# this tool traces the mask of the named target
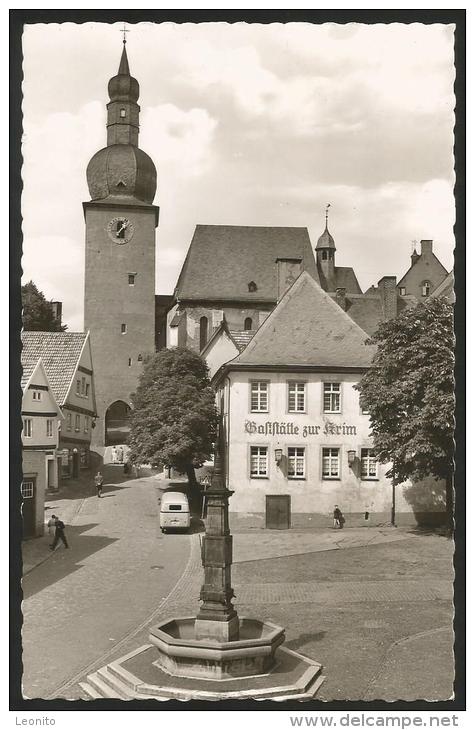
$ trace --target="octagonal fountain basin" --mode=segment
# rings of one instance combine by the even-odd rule
[[[150,632],[149,638],[159,651],[155,664],[172,675],[178,676],[217,679],[226,679],[267,674],[275,664],[275,650],[285,641],[285,633],[284,629],[268,621],[244,618],[239,620],[239,639],[223,642],[210,639],[195,639],[195,617],[182,617],[170,619],[153,627]]]

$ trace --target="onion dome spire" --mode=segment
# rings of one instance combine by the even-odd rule
[[[127,197],[149,204],[153,202],[156,190],[156,169],[150,157],[138,147],[139,123],[140,108],[137,102],[139,97],[139,82],[131,76],[127,54],[124,28],[123,47],[117,74],[110,79],[108,89],[110,100],[107,106],[107,146],[94,155],[88,166],[87,177],[91,200],[104,200],[118,197],[122,198]]]
[[[328,214],[330,206],[330,203],[328,203],[325,210],[325,229],[321,236],[318,238],[316,249],[336,249],[335,243],[333,238],[329,232],[328,227]]]

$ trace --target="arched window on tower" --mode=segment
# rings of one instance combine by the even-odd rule
[[[328,252],[325,250],[323,250],[322,253],[322,260],[327,260],[328,256]]]
[[[252,330],[252,318],[250,317],[246,317],[244,323],[244,330]]]
[[[200,348],[200,352],[204,348],[207,342],[208,338],[208,317],[204,316],[200,318],[200,342],[199,340]]]

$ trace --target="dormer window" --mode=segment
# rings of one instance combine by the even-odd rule
[[[126,110],[125,108],[121,108],[120,111],[120,116],[121,118],[125,118],[126,116]]]
[[[255,282],[253,281],[252,281],[248,283],[248,291],[251,292],[256,292],[257,290],[257,286]]]

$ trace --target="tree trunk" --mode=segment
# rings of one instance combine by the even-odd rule
[[[197,484],[196,476],[194,467],[191,464],[186,467],[186,472],[190,486],[190,487],[194,488]]]

